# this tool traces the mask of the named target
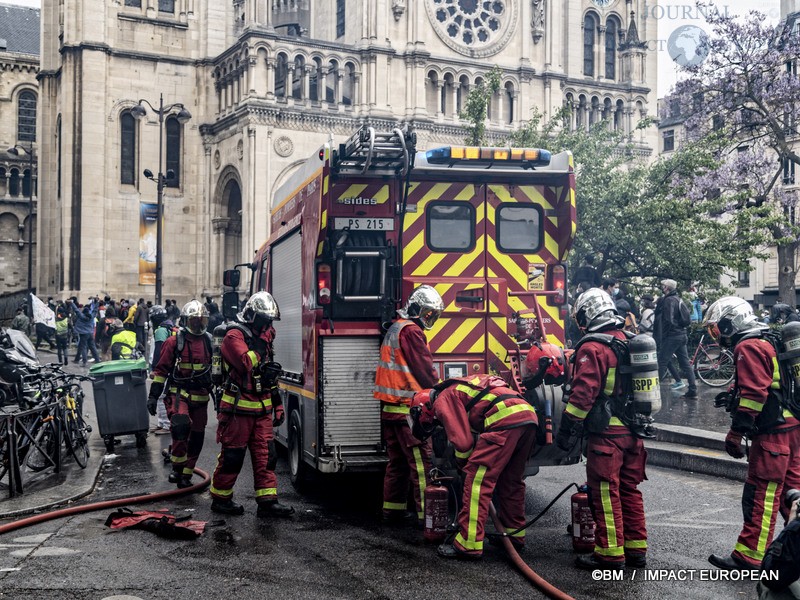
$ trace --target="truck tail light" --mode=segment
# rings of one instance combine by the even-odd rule
[[[566,304],[566,269],[564,265],[559,264],[552,266],[550,271],[551,275],[551,282],[552,290],[558,293],[548,297],[548,304],[555,306],[561,306]]]
[[[320,305],[326,305],[331,303],[331,292],[332,284],[331,267],[327,264],[319,264],[317,268],[317,300]]]

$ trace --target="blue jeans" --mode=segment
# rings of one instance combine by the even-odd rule
[[[687,336],[684,332],[680,334],[674,334],[661,338],[660,344],[658,350],[659,378],[663,379],[666,373],[673,354],[677,357],[681,372],[685,374],[688,381],[688,392],[696,392],[697,389],[695,375],[692,367],[689,362],[687,346]]]
[[[93,335],[91,334],[85,334],[81,333],[79,336],[79,340],[77,352],[77,356],[79,361],[86,365],[87,361],[87,346],[96,362],[102,362],[98,354]]]

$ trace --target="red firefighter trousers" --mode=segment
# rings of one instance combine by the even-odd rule
[[[783,501],[784,490],[793,489],[800,489],[800,427],[785,431],[759,435],[753,438],[749,453],[749,466],[742,497],[744,524],[733,553],[738,558],[758,568],[773,537],[775,522],[779,511],[786,519],[788,515],[788,508]]]
[[[499,519],[507,530],[514,531],[525,524],[525,485],[523,477],[526,462],[534,446],[536,433],[536,426],[525,426],[511,429],[486,432],[480,435],[464,469],[465,476],[462,507],[458,517],[459,531],[454,541],[454,546],[463,553],[482,556],[485,524],[493,495]],[[524,530],[515,535],[516,545],[524,544]]]
[[[173,471],[188,475],[192,474],[203,446],[205,430],[208,420],[208,402],[194,402],[184,398],[178,399],[176,395],[170,393],[165,399],[165,407],[169,406],[168,413],[171,422],[173,414],[187,415],[189,420],[188,426],[181,424],[177,426],[171,423],[171,435],[172,439],[171,452],[171,460]]]
[[[407,507],[409,487],[411,484],[418,519],[424,519],[424,490],[427,485],[427,475],[431,469],[430,457],[431,453],[429,441],[421,442],[415,438],[405,420],[389,421],[382,421],[384,439],[387,447],[388,463],[384,477],[383,512],[385,516],[389,516],[395,511],[405,511]]]
[[[273,439],[273,428],[271,415],[250,415],[219,413],[218,419],[217,442],[222,445],[217,464],[212,479],[210,490],[212,497],[224,500],[232,498],[234,485],[243,465],[246,452],[249,448],[252,464],[256,502],[277,500],[277,479],[274,471],[268,468],[269,451],[267,446]]]
[[[625,562],[625,554],[647,554],[647,535],[643,502],[638,486],[646,477],[645,470],[647,454],[642,441],[630,433],[612,437],[590,435],[588,439],[587,456],[587,475],[593,516],[596,524],[594,555],[603,562]]]

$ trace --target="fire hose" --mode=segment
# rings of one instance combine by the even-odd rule
[[[25,518],[0,526],[0,535],[39,523],[59,518],[100,510],[133,504],[142,504],[164,499],[179,497],[184,495],[201,491],[210,484],[210,474],[196,467],[193,472],[203,478],[200,482],[186,488],[169,490],[155,493],[109,500],[55,510]]]

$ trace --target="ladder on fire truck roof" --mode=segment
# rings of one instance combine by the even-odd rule
[[[416,134],[409,131],[407,126],[402,129],[396,127],[390,132],[381,132],[370,126],[364,126],[344,143],[340,145],[334,160],[333,167],[336,173],[342,175],[385,176],[396,176],[405,177],[416,151]]]

